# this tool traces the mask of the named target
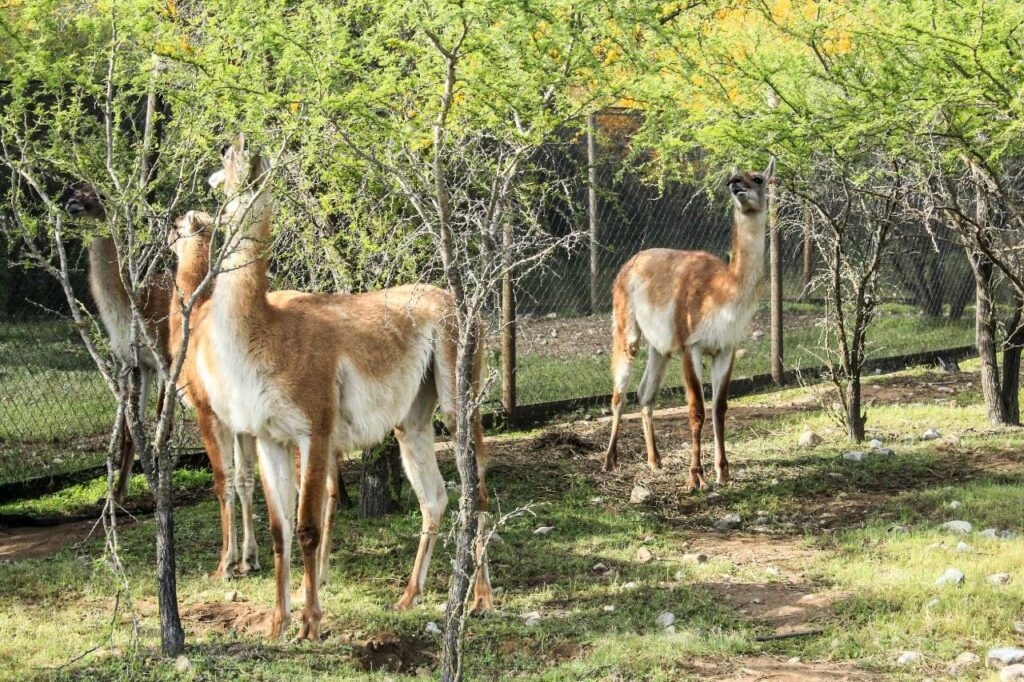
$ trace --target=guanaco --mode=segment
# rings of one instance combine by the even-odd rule
[[[120,275],[118,255],[114,239],[107,235],[97,235],[88,246],[88,279],[90,290],[109,341],[111,351],[120,362],[130,367],[133,363],[130,342],[130,335],[132,315],[130,299]],[[160,362],[167,366],[170,358],[167,352],[169,302],[173,283],[170,277],[161,273],[154,275],[139,296],[139,304],[150,335],[156,342],[156,352],[144,346],[139,351],[140,388],[138,402],[144,412],[148,404],[149,390],[155,383],[158,387]],[[64,208],[70,216],[105,223],[107,216],[102,197],[92,186],[83,183],[73,187]],[[134,458],[134,444],[126,421],[120,434],[119,471],[113,493],[114,501],[124,502]],[[162,392],[158,392],[157,414],[162,410]]]
[[[768,210],[767,189],[774,175],[774,157],[764,171],[733,172],[726,181],[733,204],[732,254],[728,264],[708,252],[652,249],[639,252],[623,265],[613,284],[613,338],[611,364],[613,383],[611,434],[603,469],[611,472],[617,465],[617,447],[625,392],[641,339],[647,342],[647,365],[637,392],[649,467],[660,470],[662,462],[654,439],[653,406],[671,353],[680,352],[688,405],[692,446],[688,489],[708,488],[701,462],[701,433],[705,419],[702,377],[702,357],[709,354],[712,385],[712,408],[717,482],[722,485],[730,480],[724,434],[728,390],[737,344],[746,336],[756,305],[756,289],[764,268],[764,241]]]
[[[270,164],[257,153],[250,153],[241,134],[222,150],[222,170],[216,174],[229,200],[223,211],[229,221],[228,249],[208,307],[212,320],[208,344],[199,344],[196,362],[214,410],[234,432],[254,434],[270,521],[275,556],[276,600],[270,636],[283,637],[290,619],[289,571],[296,485],[289,447],[297,446],[302,456],[296,530],[303,554],[305,601],[299,638],[318,639],[321,619],[317,575],[326,475],[332,449],[348,451],[377,443],[394,428],[400,447],[404,470],[419,501],[423,516],[422,531],[412,575],[397,608],[409,608],[423,589],[441,518],[448,500],[434,450],[433,411],[439,405],[443,419],[454,428],[456,334],[453,298],[448,292],[428,285],[405,286],[364,294],[305,295],[278,302],[268,296],[267,257],[271,228],[271,202],[266,177]],[[481,480],[479,506],[486,513],[487,495],[483,480],[486,456],[478,412],[471,422]],[[483,552],[475,586],[476,608],[490,608],[493,597]],[[474,385],[478,384],[480,367],[475,368]]]

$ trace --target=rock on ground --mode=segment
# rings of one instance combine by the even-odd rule
[[[440,635],[442,632],[440,628],[436,623],[432,622],[428,622],[425,627],[425,633],[432,635]]]
[[[863,461],[867,459],[868,453],[861,451],[850,451],[842,454],[842,458],[845,460],[858,462]]]
[[[653,553],[649,549],[642,547],[637,550],[636,554],[636,558],[639,563],[648,563],[654,559]]]
[[[932,428],[927,430],[922,434],[921,439],[926,441],[931,440],[935,440],[941,437],[941,433],[936,429]]]
[[[966,534],[971,532],[972,528],[972,523],[962,520],[954,520],[942,524],[940,528],[949,532],[960,534]]]
[[[941,586],[950,585],[959,586],[963,584],[965,577],[963,572],[955,568],[948,568],[936,581],[935,586]]]
[[[1012,579],[1011,575],[1007,573],[998,573],[987,576],[986,581],[993,585],[1005,585],[1010,583]]]
[[[1001,669],[999,678],[1000,682],[1020,682],[1024,681],[1024,664],[1014,664]]]
[[[914,665],[921,661],[923,655],[919,652],[913,651],[904,651],[897,657],[896,662],[898,665],[905,666]]]
[[[1013,647],[1001,647],[990,649],[987,653],[986,660],[986,664],[992,667],[1003,667],[1017,664],[1024,663],[1024,649]]]
[[[807,430],[802,433],[799,438],[798,443],[799,446],[805,448],[813,448],[822,442],[822,438],[812,430]]]
[[[538,535],[546,535],[550,533],[554,530],[554,526],[540,526],[533,531],[533,534]]]
[[[633,504],[642,504],[648,502],[653,496],[652,491],[645,487],[637,484],[632,490],[630,496],[630,502]]]
[[[957,677],[970,668],[980,663],[980,657],[972,652],[965,651],[958,655],[948,670],[950,676]]]
[[[742,523],[742,518],[737,514],[729,514],[714,524],[715,529],[720,530],[730,530],[738,528]]]
[[[656,619],[656,624],[663,628],[666,628],[674,623],[675,615],[671,612],[666,611],[660,614]]]

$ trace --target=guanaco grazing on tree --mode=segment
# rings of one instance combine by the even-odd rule
[[[212,288],[207,286],[194,303],[189,321],[189,344],[177,385],[182,400],[195,409],[200,433],[213,470],[215,493],[219,503],[222,528],[222,547],[219,564],[212,577],[223,578],[247,574],[260,568],[253,519],[253,495],[255,487],[256,446],[252,436],[244,433],[233,433],[214,411],[195,360],[201,344],[208,344],[211,325],[207,308]],[[211,246],[214,218],[202,211],[189,211],[176,219],[167,239],[177,258],[175,288],[170,305],[170,353],[177,353],[184,333],[182,303],[191,299],[210,271]],[[335,464],[327,469],[328,501],[324,508],[323,524],[325,538],[329,539],[341,481]],[[330,542],[321,541],[319,577],[321,585],[326,584]],[[234,519],[234,500],[236,493],[240,501],[243,536],[241,552],[238,547]],[[277,303],[305,295],[295,291],[276,291],[268,294],[268,299]]]
[[[774,157],[764,171],[732,172],[727,182],[734,209],[731,256],[728,264],[708,252],[654,249],[639,252],[623,265],[613,284],[613,340],[611,362],[613,381],[611,434],[603,469],[611,472],[617,465],[617,446],[625,393],[641,339],[646,341],[648,352],[647,365],[637,392],[649,466],[658,471],[662,462],[655,442],[653,406],[671,354],[680,352],[688,405],[692,446],[688,490],[708,488],[701,462],[701,433],[705,419],[702,377],[702,357],[709,355],[712,389],[712,412],[717,482],[723,484],[731,480],[725,448],[724,426],[729,385],[737,344],[746,336],[756,305],[756,290],[764,268],[764,243],[768,212],[767,189],[774,175]]]
[[[88,246],[88,279],[90,291],[109,340],[110,350],[121,363],[129,367],[134,363],[130,341],[132,315],[130,298],[121,278],[117,249],[113,238],[108,235],[96,235]],[[138,303],[149,333],[156,343],[156,352],[145,346],[140,347],[138,358],[140,374],[140,386],[138,402],[144,412],[148,404],[149,390],[158,383],[160,362],[167,366],[170,357],[167,352],[168,326],[168,307],[173,283],[170,277],[163,274],[155,274],[139,295]],[[72,188],[64,208],[71,217],[88,219],[101,223],[106,221],[107,216],[102,197],[92,186],[82,183]],[[124,502],[135,454],[133,442],[126,419],[120,433],[119,472],[112,497],[119,503]],[[158,390],[157,414],[161,411],[162,396]]]
[[[290,619],[289,570],[297,488],[290,449],[297,446],[301,455],[297,532],[304,559],[305,602],[299,638],[318,639],[321,619],[317,574],[327,470],[332,450],[348,451],[378,443],[393,428],[399,442],[404,469],[420,503],[424,521],[412,575],[397,608],[409,608],[422,591],[448,494],[434,453],[433,412],[437,406],[450,427],[455,423],[455,366],[457,336],[453,299],[448,292],[426,285],[406,286],[363,294],[310,294],[278,302],[268,296],[267,249],[271,242],[271,198],[266,178],[270,164],[257,153],[250,153],[241,134],[222,150],[222,170],[215,175],[229,199],[223,213],[229,220],[228,251],[207,308],[212,320],[208,344],[200,344],[195,359],[215,412],[233,432],[254,434],[275,549],[276,601],[270,636],[283,637]],[[493,598],[483,552],[475,586],[476,608],[490,608]],[[472,425],[481,482],[487,457],[478,413]],[[487,489],[481,484],[480,507],[486,512]],[[474,386],[479,382],[479,366],[474,370]]]

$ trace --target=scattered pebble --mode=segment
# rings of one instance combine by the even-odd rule
[[[554,526],[543,526],[536,528],[533,532],[534,535],[546,535],[550,533],[554,530]]]
[[[958,655],[948,670],[950,676],[957,677],[970,668],[980,663],[980,657],[972,652],[965,651]]]
[[[438,635],[442,634],[442,630],[440,628],[436,623],[431,621],[427,623],[424,630],[427,634],[434,635]]]
[[[872,439],[868,444],[869,448],[873,450],[879,449],[879,448],[883,447],[882,441],[878,439]]]
[[[751,339],[754,341],[758,341],[764,337],[764,332],[761,330],[753,330],[751,333]]]
[[[850,461],[854,461],[858,462],[863,461],[868,457],[867,453],[863,451],[850,451],[842,454],[842,459]]]
[[[674,623],[675,619],[675,615],[671,612],[667,611],[660,614],[656,619],[656,624],[663,628],[666,628]]]
[[[961,541],[956,545],[956,551],[961,552],[971,552],[971,546],[965,542]]]
[[[872,452],[877,455],[884,457],[890,457],[894,455],[894,451],[892,449],[884,447],[876,448]]]
[[[994,528],[988,528],[979,532],[979,536],[991,539],[996,539],[998,536],[998,529]]]
[[[610,569],[602,562],[597,562],[592,568],[593,571],[597,573],[603,573],[608,571]]]
[[[972,528],[972,524],[969,522],[961,520],[954,520],[942,524],[940,528],[947,531],[958,534],[967,534],[971,532]]]
[[[905,651],[898,656],[896,660],[897,665],[906,666],[914,665],[921,661],[923,655],[919,652],[913,651]]]
[[[599,505],[604,503],[604,498],[600,496],[596,496],[598,497],[591,498],[590,503],[591,501],[591,504]]]
[[[770,482],[770,485],[775,486],[779,485],[781,481],[777,478],[772,478]]]
[[[953,585],[958,587],[963,584],[965,577],[964,573],[954,568],[949,568],[936,580],[935,585],[940,587],[947,585]]]
[[[235,590],[231,590],[226,592],[223,599],[227,602],[237,602],[244,601],[244,599],[239,591]]]
[[[634,590],[638,588],[638,584],[633,581],[622,584],[622,590]]]
[[[905,526],[899,525],[894,525],[888,528],[888,532],[891,534],[904,534],[910,532]]]
[[[720,497],[720,494],[717,492],[713,491],[707,494],[707,500],[712,500],[716,499]]]
[[[798,441],[798,445],[803,448],[813,448],[822,442],[822,438],[812,430],[807,430],[801,434]]]
[[[664,633],[669,634],[675,634],[676,630],[675,626],[674,625],[670,625],[664,628]]]
[[[1000,682],[1019,682],[1024,681],[1024,664],[1015,664],[1002,668],[999,678]]]
[[[457,490],[460,488],[459,483],[455,481],[446,481],[446,487],[448,491]]]
[[[702,564],[708,561],[708,556],[703,553],[688,553],[684,554],[682,558],[684,562]]]
[[[737,514],[729,514],[714,524],[714,528],[718,530],[730,530],[738,528],[742,523],[742,518]]]
[[[649,549],[642,547],[637,550],[636,554],[636,558],[638,562],[642,563],[648,563],[654,559],[653,553]]]
[[[949,503],[948,506],[949,509],[954,510],[960,508],[961,504],[959,501],[954,500]]]
[[[602,610],[605,612],[614,612],[616,608],[615,605],[605,605]]]
[[[630,502],[633,504],[643,504],[649,501],[653,497],[653,493],[647,488],[637,484],[632,490],[630,496]]]
[[[1012,580],[1012,576],[1008,573],[996,573],[986,577],[987,582],[993,585],[1004,585],[1009,584]]]
[[[541,615],[538,611],[534,611],[523,615],[522,617],[525,625],[529,627],[533,627],[539,625],[541,622]]]
[[[771,521],[770,517],[766,516],[758,516],[754,521],[754,525],[765,525],[770,523]]]
[[[926,441],[935,440],[941,438],[941,433],[937,429],[931,428],[922,433],[921,439]]]
[[[999,533],[999,538],[1009,540],[1015,539],[1015,534],[1008,530],[1001,530]]]
[[[1024,662],[1024,649],[1013,647],[1001,647],[988,650],[986,658],[986,664],[991,667],[996,667],[1000,668]]]

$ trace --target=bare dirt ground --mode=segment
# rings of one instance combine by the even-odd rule
[[[17,561],[25,559],[44,558],[52,555],[64,547],[86,540],[94,530],[96,521],[79,521],[71,523],[40,527],[0,528],[0,561]],[[102,526],[94,532],[103,533]]]

